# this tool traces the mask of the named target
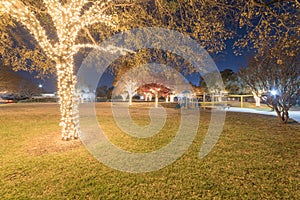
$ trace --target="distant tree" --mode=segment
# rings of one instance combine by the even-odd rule
[[[239,74],[235,73],[232,69],[226,69],[220,72],[223,81],[224,87],[224,88],[228,93],[235,94],[244,94],[250,92],[247,90],[247,86],[244,82],[238,75]],[[200,77],[199,84],[203,91],[208,92],[210,92],[205,81],[204,77]],[[216,86],[211,88],[212,89],[215,91],[220,90],[222,90],[220,86]],[[215,82],[216,82],[216,80],[207,80],[206,81]]]
[[[40,88],[39,88],[37,84],[25,79],[23,79],[19,84],[19,91],[18,93],[20,97],[23,97],[31,99],[32,97],[36,95],[39,95],[44,91]]]
[[[248,93],[250,92],[247,85],[245,83],[238,75],[238,74],[231,69],[226,69],[222,71],[221,70],[221,75],[224,85],[226,91],[231,94],[243,94]]]
[[[299,60],[300,56],[299,51],[294,53],[293,55],[286,55],[282,49],[285,44],[278,43],[276,48],[265,50],[263,54],[259,54],[251,60],[249,62],[247,67],[243,68],[239,71],[239,74],[246,83],[257,96],[261,96],[262,101],[268,104],[271,108],[275,110],[281,123],[287,123],[289,116],[288,112],[290,108],[293,104],[293,100],[298,98],[300,94],[300,64]],[[295,44],[289,48],[293,49],[293,46],[298,44],[295,40],[294,43]]]
[[[132,105],[132,100],[133,96],[137,94],[138,85],[137,87],[137,85],[138,83],[131,80],[127,81],[124,84],[124,90],[128,93],[129,99],[129,105]]]
[[[18,84],[21,80],[22,79],[11,70],[5,67],[1,66],[0,67],[0,92],[5,93],[17,93],[18,91]]]
[[[125,102],[127,98],[128,94],[129,93],[122,93],[121,96],[123,101]]]
[[[108,88],[107,93],[107,99],[112,99],[112,95],[114,88],[113,86],[112,86]]]
[[[96,89],[96,96],[99,97],[105,97],[107,99],[111,99],[112,94],[112,90],[114,89],[113,87],[109,87],[105,85],[103,85],[99,87]]]
[[[12,95],[15,99],[26,98],[32,98],[32,96],[41,94],[42,90],[38,86],[38,85],[29,80],[25,79],[21,77],[13,71],[8,68],[4,67],[0,67],[0,92]]]
[[[107,97],[108,89],[109,88],[105,85],[98,87],[96,91],[96,96],[99,97]]]
[[[238,77],[236,73],[232,70],[230,69],[226,69],[222,71],[221,70],[221,74],[225,88],[225,89],[228,93],[232,93],[235,94],[239,93],[240,88],[239,87],[238,81]]]

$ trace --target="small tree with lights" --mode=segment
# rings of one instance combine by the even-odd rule
[[[138,83],[134,81],[130,80],[129,80],[125,82],[124,85],[124,90],[128,93],[129,99],[129,105],[132,105],[132,102],[133,96],[137,94],[138,85],[137,87],[137,85]]]

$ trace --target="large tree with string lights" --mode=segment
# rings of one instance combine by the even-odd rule
[[[105,24],[108,26],[114,26],[113,18],[105,12],[112,0],[94,2],[86,9],[82,8],[89,1],[83,0],[79,0],[69,1],[63,4],[55,0],[45,0],[43,1],[47,9],[46,10],[51,17],[53,23],[56,30],[57,40],[50,39],[47,34],[46,30],[40,22],[37,15],[32,11],[30,7],[19,0],[0,0],[0,6],[1,12],[7,13],[25,26],[34,37],[47,56],[56,63],[57,83],[61,114],[62,138],[66,140],[78,138],[79,134],[78,117],[78,102],[75,93],[76,78],[74,74],[74,56],[80,48],[91,47],[95,46],[95,44],[84,44],[76,43],[76,39],[80,30],[86,27],[100,22]]]

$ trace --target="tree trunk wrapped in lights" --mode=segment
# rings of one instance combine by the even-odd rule
[[[66,140],[70,139],[74,139],[78,138],[79,129],[78,112],[78,106],[79,100],[75,93],[76,78],[73,72],[73,66],[67,62],[57,63],[57,82],[59,90],[58,91],[59,101],[60,105],[61,119],[60,125],[62,126],[62,138]]]
[[[42,25],[34,12],[20,0],[0,0],[0,12],[8,14],[24,25],[29,30],[48,57],[56,62],[57,80],[58,93],[61,113],[62,138],[65,140],[74,139],[78,138],[79,132],[79,124],[78,119],[79,115],[77,107],[78,107],[78,99],[75,93],[76,77],[74,73],[74,61],[73,57],[80,48],[91,47],[96,47],[96,44],[76,44],[75,41],[80,30],[95,23],[104,23],[109,26],[114,26],[111,16],[105,14],[104,12],[111,2],[111,0],[101,1],[96,1],[88,8],[84,10],[84,5],[89,2],[85,0],[75,0],[69,1],[63,5],[55,0],[45,0],[43,1],[47,9],[47,13],[51,16],[54,25],[56,29],[57,39],[56,41],[49,39],[45,29]]]

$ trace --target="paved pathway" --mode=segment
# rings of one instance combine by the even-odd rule
[[[226,111],[233,112],[237,112],[254,113],[268,115],[278,116],[277,115],[275,111],[265,111],[259,110],[248,108],[243,108],[233,107],[228,108],[230,109],[226,109]],[[289,114],[290,118],[291,118],[299,123],[300,123],[300,111],[289,111]]]

